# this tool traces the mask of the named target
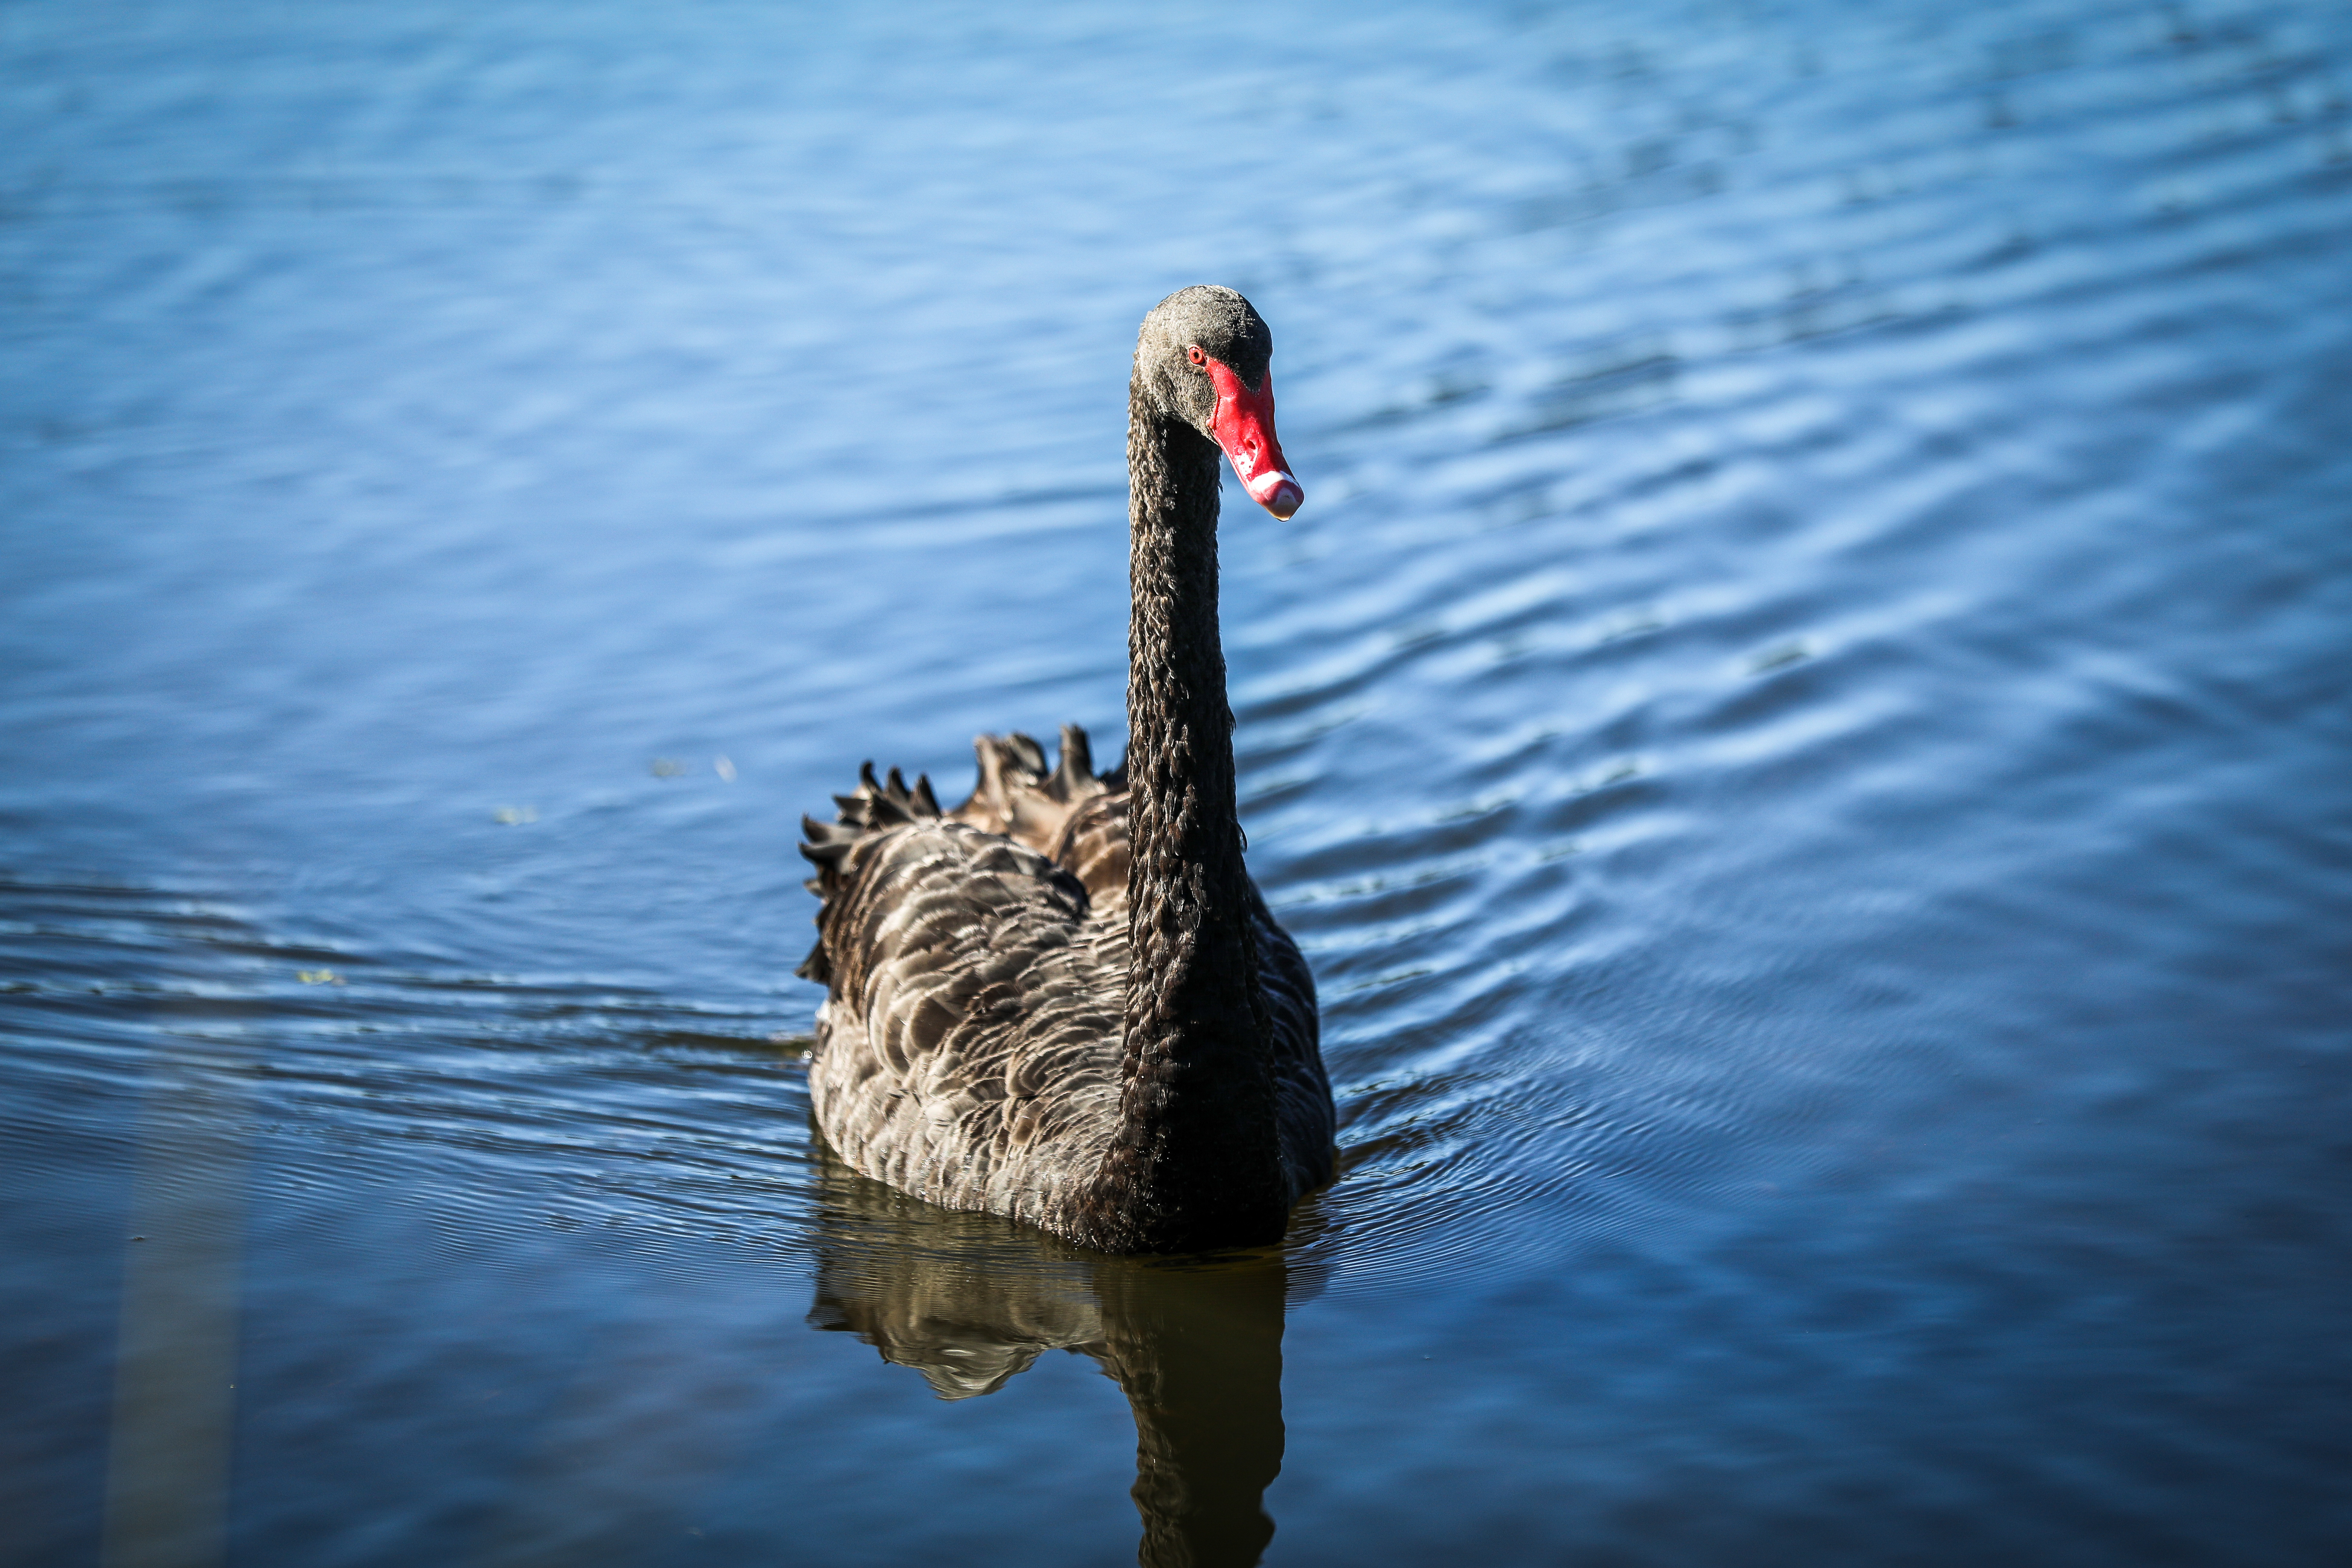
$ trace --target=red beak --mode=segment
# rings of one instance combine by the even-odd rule
[[[1201,360],[1218,393],[1212,431],[1250,496],[1276,518],[1286,520],[1294,515],[1305,500],[1303,489],[1289,471],[1276,438],[1270,369],[1255,392],[1244,385],[1231,366],[1202,354]]]

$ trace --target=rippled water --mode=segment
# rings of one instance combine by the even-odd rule
[[[2352,742],[2352,19],[2332,5],[1759,7],[1665,5],[833,13],[744,6],[12,7],[0,21],[0,1167],[7,1563],[2323,1563],[2346,1552]],[[1171,288],[1238,285],[1274,324],[1285,442],[1310,498],[1288,524],[1229,504],[1224,609],[1253,869],[1316,966],[1344,1125],[1345,1176],[1302,1209],[1283,1254],[1180,1267],[1097,1260],[989,1219],[938,1215],[842,1173],[813,1140],[796,1055],[818,996],[789,973],[810,937],[793,827],[868,755],[961,784],[971,732],[1084,721],[1115,752],[1124,684],[1123,387],[1135,321]]]

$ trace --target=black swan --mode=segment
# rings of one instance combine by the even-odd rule
[[[1141,323],[1130,386],[1129,747],[1121,766],[1097,777],[1084,731],[1065,725],[1056,767],[1025,734],[979,737],[980,780],[969,801],[942,812],[926,779],[877,781],[870,763],[831,825],[803,818],[820,940],[798,973],[827,985],[808,1069],[816,1124],[852,1169],[936,1204],[1006,1215],[1108,1253],[1167,1253],[1276,1242],[1297,1200],[1332,1177],[1335,1124],[1310,972],[1245,873],[1219,626],[1216,537],[1221,447],[1258,504],[1286,520],[1304,500],[1275,439],[1268,328],[1232,289],[1193,286],[1164,299]]]

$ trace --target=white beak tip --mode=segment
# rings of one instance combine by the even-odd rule
[[[1252,480],[1247,487],[1254,500],[1279,520],[1287,520],[1298,510],[1305,499],[1303,489],[1289,473],[1275,469]]]

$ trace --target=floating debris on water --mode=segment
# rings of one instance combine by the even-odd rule
[[[1757,675],[1774,671],[1811,658],[1813,650],[1803,640],[1792,640],[1756,654],[1748,662],[1748,673]]]

